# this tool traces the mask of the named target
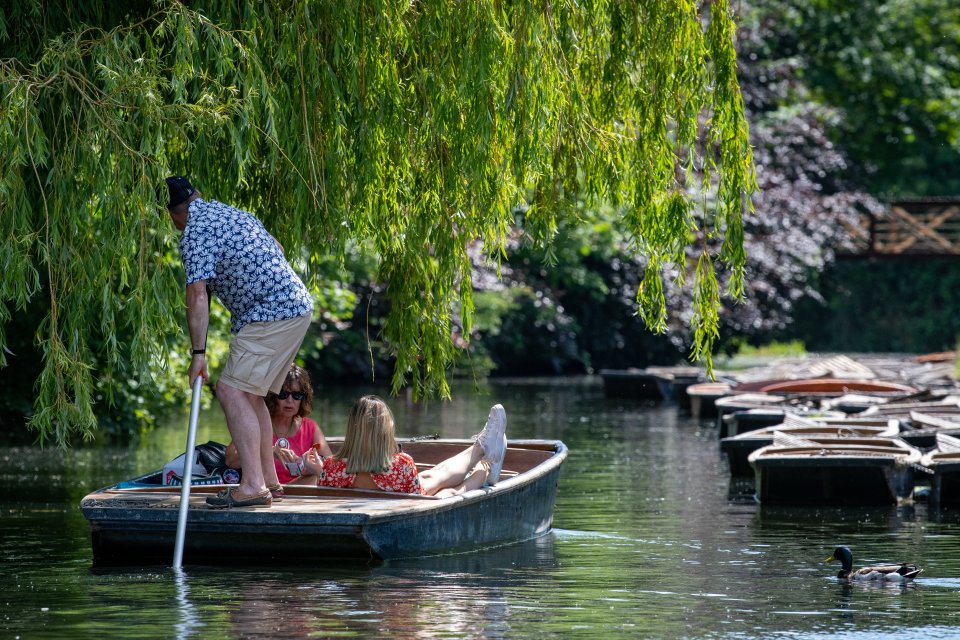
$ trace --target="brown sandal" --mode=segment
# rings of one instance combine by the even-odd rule
[[[252,496],[242,496],[235,491],[236,487],[228,487],[215,495],[207,498],[206,503],[213,508],[230,508],[260,506],[271,506],[272,502],[272,497],[270,491],[266,490]]]
[[[270,492],[272,498],[275,502],[283,500],[284,496],[284,490],[282,485],[278,484],[266,487]]]

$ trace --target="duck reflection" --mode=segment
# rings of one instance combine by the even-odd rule
[[[836,612],[839,618],[852,624],[857,624],[857,614],[869,616],[881,606],[886,610],[897,609],[901,600],[901,596],[909,590],[919,589],[919,585],[915,582],[895,583],[880,581],[852,581],[837,580],[837,599]],[[883,600],[882,605],[876,601]]]
[[[858,610],[873,608],[876,599],[885,597],[898,598],[907,591],[920,589],[919,584],[913,581],[901,583],[895,583],[880,581],[857,581],[853,582],[838,580],[838,609],[844,612],[844,617],[852,617]],[[885,605],[889,607],[890,603],[888,601]]]
[[[532,541],[467,554],[439,556],[387,562],[377,567],[320,567],[314,572],[293,571],[286,573],[246,574],[237,586],[241,597],[229,605],[229,618],[236,638],[281,637],[363,637],[389,635],[399,637],[504,636],[508,629],[505,589],[514,590],[528,582],[540,588],[556,566],[552,533]]]

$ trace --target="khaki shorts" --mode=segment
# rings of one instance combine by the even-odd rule
[[[262,322],[252,322],[244,326],[231,340],[228,361],[219,378],[220,382],[249,393],[265,397],[268,391],[279,392],[304,338],[312,319],[311,313],[302,316],[278,321]]]

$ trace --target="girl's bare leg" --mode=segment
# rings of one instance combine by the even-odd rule
[[[483,450],[479,444],[475,443],[470,447],[450,458],[443,461],[432,468],[420,473],[420,483],[427,495],[435,495],[440,490],[460,487],[470,475],[471,484],[475,483],[472,476],[477,475],[474,471],[484,454]],[[484,476],[476,488],[482,485],[486,478],[486,472]]]
[[[440,489],[434,495],[440,497],[448,497],[469,491],[475,489],[481,488],[485,485],[489,475],[490,465],[487,461],[481,461],[475,465],[463,483],[457,486]]]

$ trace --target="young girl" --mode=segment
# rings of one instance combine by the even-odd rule
[[[362,488],[404,493],[418,493],[426,495],[448,496],[495,483],[499,478],[507,445],[505,433],[506,417],[503,407],[499,404],[492,407],[486,425],[473,444],[460,453],[419,474],[412,458],[398,447],[395,437],[395,422],[391,411],[384,401],[376,396],[368,395],[357,400],[350,412],[343,446],[337,454],[325,459],[315,452],[308,452],[304,458],[305,468],[318,476],[318,486]]]

